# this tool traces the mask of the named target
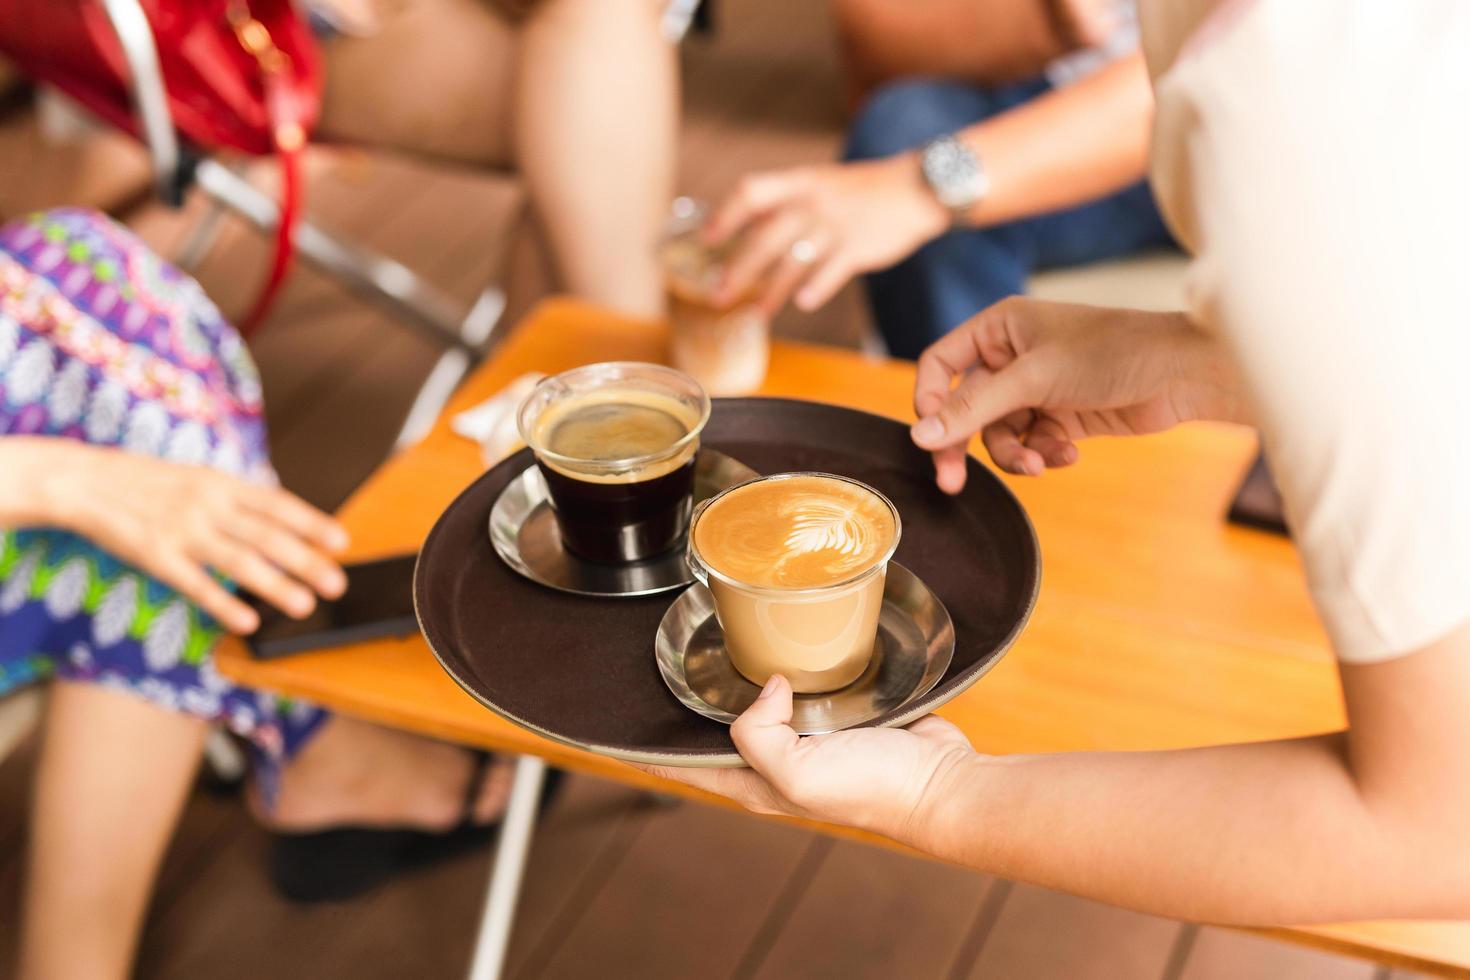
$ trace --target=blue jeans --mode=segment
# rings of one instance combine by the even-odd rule
[[[954,230],[934,240],[897,265],[866,277],[867,292],[880,330],[893,356],[913,359],[939,337],[998,300],[1024,291],[1028,275],[1037,270],[1081,264],[1172,243],[1145,181],[1081,206],[980,229]],[[862,109],[849,132],[843,158],[850,161],[891,156],[1023,104],[1050,90],[1047,81],[1039,80],[992,88],[935,79],[897,82],[879,90]]]

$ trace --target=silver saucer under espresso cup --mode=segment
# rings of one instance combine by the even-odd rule
[[[488,527],[494,549],[507,566],[529,579],[551,588],[582,595],[606,597],[649,595],[684,586],[694,580],[688,567],[682,545],[651,559],[620,564],[604,564],[585,560],[564,548],[544,478],[534,461],[519,476],[510,481],[492,506]],[[758,477],[754,470],[715,449],[701,448],[696,459],[693,498],[695,504],[730,486]]]
[[[950,664],[955,648],[955,633],[946,607],[915,574],[892,561],[888,567],[874,656],[867,670],[855,681],[834,692],[795,695],[792,726],[799,735],[818,734],[850,728],[881,717],[928,693],[940,681]],[[655,638],[655,655],[662,679],[676,698],[693,711],[720,722],[731,724],[757,697],[761,689],[738,672],[729,661],[710,590],[696,583],[675,600],[663,617]]]

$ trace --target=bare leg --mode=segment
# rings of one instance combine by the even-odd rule
[[[253,785],[250,791],[250,807],[260,821],[276,830],[304,832],[340,825],[419,828],[430,831],[451,829],[461,818],[471,766],[470,755],[461,748],[348,717],[334,716],[309,740],[283,772],[275,807],[267,809]],[[510,761],[498,759],[474,805],[474,818],[483,824],[499,818],[509,793]]]
[[[156,873],[195,773],[207,729],[204,723],[188,715],[162,709],[136,697],[89,684],[55,682],[46,716],[30,826],[31,841],[23,908],[20,977],[24,980],[101,980],[127,977]]]
[[[511,132],[512,86],[516,71],[517,31],[477,0],[405,0],[382,6],[383,22],[371,36],[337,38],[324,45],[326,82],[319,131],[325,139],[387,148],[474,165],[506,168],[513,164]]]
[[[477,0],[408,0],[385,7],[381,31],[367,38],[339,38],[326,45],[327,84],[320,131],[328,139],[391,147],[453,161],[502,168],[519,164],[552,247],[562,286],[574,294],[632,315],[655,315],[663,308],[661,283],[652,252],[672,194],[677,108],[675,56],[659,29],[660,0],[543,0],[514,25]]]
[[[45,719],[31,820],[31,845],[23,907],[20,980],[108,980],[127,977],[158,867],[186,798],[202,752],[207,726],[192,716],[163,709],[130,695],[87,684],[56,682]],[[283,776],[281,813],[265,815],[266,822],[281,829],[310,829],[342,823],[447,829],[460,818],[470,761],[463,749],[356,720],[333,717],[305,747]],[[509,794],[510,760],[498,760],[473,807],[475,819],[485,824],[500,817]]]
[[[653,253],[672,196],[678,106],[675,52],[659,31],[660,0],[546,0],[535,7],[523,27],[515,108],[516,146],[520,163],[549,236],[564,284],[578,295],[633,315],[654,316],[663,310],[663,291]]]

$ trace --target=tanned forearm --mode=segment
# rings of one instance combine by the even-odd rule
[[[84,455],[97,450],[69,440],[32,436],[6,436],[0,439],[0,529],[42,525],[67,525],[70,520],[72,475]]]
[[[1055,91],[964,130],[958,135],[980,155],[990,181],[990,191],[968,216],[968,224],[984,226],[1083,204],[1121,189],[1145,177],[1153,107],[1151,89],[1141,53],[1118,61],[1071,86]]]
[[[970,757],[952,769],[938,787],[920,847],[953,861],[1151,913],[1207,921],[1263,924],[1352,917],[1378,882],[1358,864],[1379,852],[1371,816],[1362,805],[1342,757],[1340,738],[1327,738],[1170,752],[1076,753],[1022,757]],[[1334,869],[1342,874],[1294,876],[1287,869],[1306,866]]]
[[[962,753],[929,785],[923,804],[891,834],[937,856],[983,870],[1158,914],[1222,923],[1269,925],[1384,917],[1443,918],[1470,916],[1470,847],[1464,840],[1462,816],[1470,805],[1470,767],[1462,760],[1470,695],[1470,629],[1429,649],[1386,664],[1344,668],[1344,688],[1356,731],[1315,738],[1164,752],[1081,753],[995,758]]]

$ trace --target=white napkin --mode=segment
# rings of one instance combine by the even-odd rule
[[[450,421],[452,431],[479,444],[486,466],[492,466],[523,446],[517,427],[516,416],[519,407],[537,383],[546,376],[541,373],[530,372],[517,378],[495,395],[476,406],[456,414]]]

